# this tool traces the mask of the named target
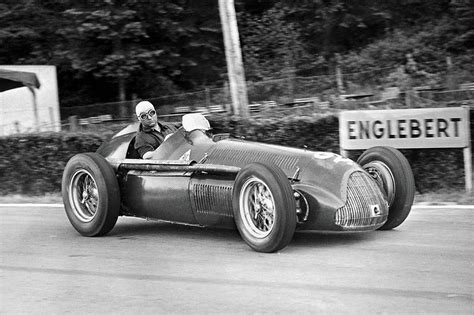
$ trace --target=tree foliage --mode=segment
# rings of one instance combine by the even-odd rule
[[[85,9],[67,9],[64,14],[70,22],[65,28],[58,30],[58,34],[64,37],[68,42],[62,52],[70,61],[72,68],[78,72],[91,73],[98,78],[103,78],[119,82],[120,100],[125,100],[125,91],[126,83],[134,73],[147,69],[158,70],[164,68],[158,58],[163,54],[163,50],[143,48],[141,43],[149,37],[142,22],[139,18],[137,11],[106,1],[100,7],[96,1],[97,8]]]
[[[221,80],[221,75],[225,62],[217,7],[210,1],[202,1],[197,5],[184,0],[164,1],[105,0],[93,1],[57,0],[43,1],[23,1],[0,4],[0,34],[0,64],[53,64],[59,66],[60,97],[63,104],[74,105],[95,101],[106,101],[117,100],[122,97],[130,98],[131,94],[135,93],[142,97],[149,97],[192,89]],[[123,89],[122,93],[118,93],[120,85]]]
[[[226,67],[217,0],[192,1],[188,0],[103,0],[93,1],[71,0],[4,0],[0,5],[0,64],[39,64],[56,65],[58,70],[61,105],[66,106],[105,101],[115,101],[135,94],[143,98],[183,92],[209,86],[221,86],[226,79]],[[300,1],[278,0],[236,0],[239,27],[247,78],[253,82],[279,77],[334,74],[335,53],[341,54],[344,71],[360,71],[375,68],[390,67],[404,63],[406,54],[411,53],[419,62],[442,59],[448,54],[463,58],[466,64],[473,63],[473,1],[457,0],[398,0],[376,1],[310,0]]]
[[[242,13],[239,17],[241,27],[242,49],[245,56],[245,62],[247,70],[247,76],[255,80],[263,80],[271,78],[287,76],[292,73],[300,66],[295,63],[303,61],[305,52],[304,47],[294,23],[285,21],[285,17],[288,12],[286,8],[278,5],[265,12],[256,20],[251,14]]]
[[[214,75],[215,65],[211,64],[212,56],[221,53],[221,44],[215,40],[217,30],[216,25],[194,18],[195,8],[185,7],[184,1],[166,1],[150,2],[145,6],[142,2],[130,1],[104,1],[104,3],[96,2],[94,8],[65,10],[65,14],[70,17],[71,24],[60,33],[69,41],[64,53],[70,58],[73,68],[87,73],[92,72],[96,77],[108,79],[109,81],[118,80],[119,84],[128,85],[130,90],[146,95],[140,87],[141,78],[150,78],[154,87],[147,86],[155,95],[162,93],[168,94],[179,89],[192,87],[204,83]],[[193,76],[189,73],[201,73],[201,78]]]
[[[349,1],[336,0],[282,1],[265,1],[264,10],[258,10],[259,6],[254,3],[242,2],[242,9],[248,11],[243,16],[244,41],[256,47],[247,50],[244,45],[244,55],[249,66],[251,74],[261,72],[280,73],[273,69],[279,66],[281,70],[286,64],[277,58],[274,63],[266,57],[272,55],[297,57],[292,62],[297,65],[298,75],[313,75],[334,73],[335,59],[336,53],[342,55],[342,65],[345,71],[351,72],[402,65],[406,62],[406,54],[411,53],[420,62],[444,59],[448,54],[461,55],[472,55],[473,2],[463,1],[436,0],[432,1],[406,0],[371,1],[367,0]],[[298,54],[294,54],[295,49],[293,45],[274,46],[288,33],[286,41],[297,44]],[[255,57],[255,52],[262,49],[266,52]],[[291,27],[291,34],[285,31]],[[265,46],[269,42],[273,44]]]

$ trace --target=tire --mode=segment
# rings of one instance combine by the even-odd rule
[[[259,163],[255,163],[244,166],[237,175],[233,188],[233,210],[235,222],[238,230],[243,240],[255,251],[268,253],[277,251],[287,246],[292,239],[296,228],[296,203],[291,186],[287,177],[280,168],[273,164],[267,165]]]
[[[113,169],[109,163],[100,155],[96,153],[86,153],[73,156],[68,162],[63,173],[62,182],[62,197],[68,219],[76,230],[81,234],[85,236],[99,236],[107,234],[114,226],[117,220],[120,209],[120,193],[118,183]]]
[[[358,158],[357,163],[363,167],[377,182],[386,196],[389,204],[389,212],[387,220],[385,224],[378,229],[382,230],[389,230],[395,228],[405,221],[412,207],[415,193],[415,182],[411,167],[408,161],[401,152],[394,148],[378,146],[368,149]]]

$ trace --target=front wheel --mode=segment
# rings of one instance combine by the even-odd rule
[[[275,252],[287,246],[292,239],[296,228],[296,204],[291,186],[287,177],[280,168],[273,164],[267,165],[259,163],[253,163],[244,167],[238,174],[235,181],[233,189],[233,209],[235,221],[240,234],[243,239],[250,247],[259,252]]]
[[[65,168],[62,179],[62,193],[63,201],[68,219],[76,230],[81,234],[85,236],[97,236],[104,235],[110,231],[114,226],[118,218],[120,207],[120,196],[118,183],[113,169],[109,163],[100,155],[95,153],[76,154],[69,160]]]
[[[415,183],[412,171],[408,161],[401,152],[394,148],[390,147],[384,147],[381,146],[368,149],[358,158],[357,163],[363,167],[377,182],[382,191],[385,193],[389,206],[389,213],[386,223],[378,229],[387,230],[395,228],[405,221],[411,209],[413,203],[415,192]]]

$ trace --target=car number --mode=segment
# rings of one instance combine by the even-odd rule
[[[316,152],[313,156],[313,158],[323,160],[331,159],[331,158],[335,159],[332,161],[337,164],[337,163],[341,163],[350,165],[351,166],[355,164],[355,162],[349,159],[337,154],[329,152]]]

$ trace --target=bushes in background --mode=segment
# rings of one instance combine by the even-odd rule
[[[32,194],[36,195],[60,191],[62,173],[67,162],[73,155],[79,153],[96,151],[102,142],[110,138],[110,134],[84,133],[73,134],[69,133],[49,133],[33,135],[22,135],[0,138],[0,194]],[[339,152],[338,118],[334,115],[326,116],[290,116],[279,118],[263,118],[241,121],[235,117],[221,116],[210,117],[211,124],[214,128],[215,133],[226,132],[235,137],[244,137],[248,140],[301,148],[306,146],[309,150]],[[406,150],[402,151],[409,160],[414,172],[418,191],[422,193],[442,189],[464,189],[464,169],[462,149],[432,149],[430,150]],[[356,159],[361,152],[355,151],[351,153],[351,158]]]
[[[105,139],[103,135],[91,134],[47,133],[48,134],[26,135],[0,138],[0,194],[4,195],[9,194],[30,194],[37,195],[52,192],[58,192],[61,188],[61,181],[62,173],[67,162],[76,153],[95,151]]]
[[[318,151],[326,151],[339,152],[338,119],[336,115],[321,115],[317,116],[288,116],[280,118],[261,118],[242,121],[235,117],[215,116],[209,119],[215,133],[224,132],[230,133],[233,137],[245,137],[246,140],[257,141],[273,144],[302,148],[306,146],[309,150]]]

